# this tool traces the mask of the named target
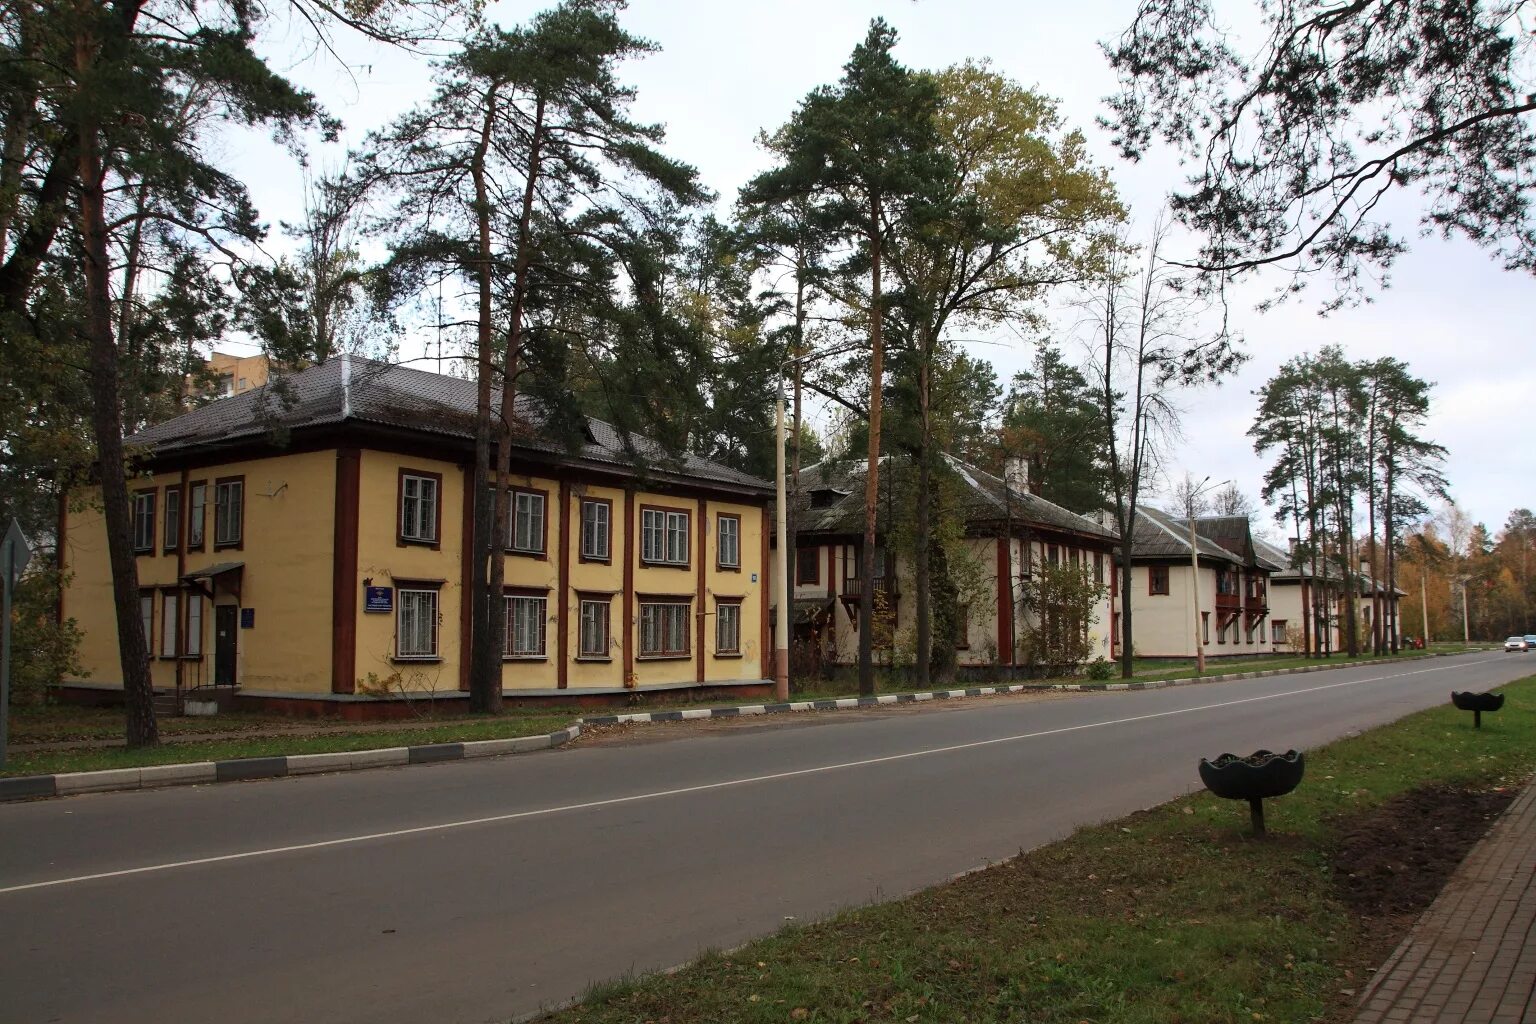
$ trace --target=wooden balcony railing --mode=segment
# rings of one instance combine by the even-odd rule
[[[883,594],[889,597],[899,597],[899,589],[891,577],[883,576],[877,576],[874,580],[874,589],[876,594]],[[842,584],[841,595],[848,597],[862,597],[863,582],[862,578],[844,577]]]

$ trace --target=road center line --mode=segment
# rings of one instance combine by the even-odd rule
[[[285,846],[275,847],[1,887],[0,895],[260,857],[327,848],[606,807],[888,763],[1076,732],[1297,696],[1391,679],[1463,668],[1501,659],[1485,658],[1475,662],[1460,662],[1436,667],[1327,684],[1282,692],[1190,707],[931,748],[859,760],[658,791],[604,799]]]

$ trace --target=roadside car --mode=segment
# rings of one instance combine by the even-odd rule
[[[1523,638],[1525,642],[1527,651],[1536,650],[1536,634],[1526,634]]]
[[[1505,652],[1525,652],[1528,648],[1528,644],[1526,638],[1521,636],[1512,636],[1507,638],[1504,644],[1504,648]]]

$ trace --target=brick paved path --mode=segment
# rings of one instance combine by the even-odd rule
[[[1536,868],[1536,783],[1530,784],[1493,826],[1486,837],[1475,847],[1442,892],[1374,978],[1364,994],[1355,1024],[1514,1024],[1536,1020]]]

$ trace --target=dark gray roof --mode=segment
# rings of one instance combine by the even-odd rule
[[[290,431],[348,423],[369,424],[454,440],[459,443],[474,439],[475,381],[343,354],[245,393],[218,400],[128,437],[130,447],[158,456],[239,442],[259,440],[277,428]],[[573,450],[543,431],[546,421],[533,399],[519,395],[514,403],[521,427],[513,444],[519,452],[558,460],[597,463],[633,472],[637,460],[626,450],[626,434],[604,421],[587,417],[585,442]],[[658,443],[631,432],[627,437],[630,446],[654,475],[700,480],[761,493],[771,492],[772,485],[767,481],[688,453],[672,460]],[[500,405],[499,388],[492,396],[493,407]]]
[[[960,485],[958,491],[967,523],[973,526],[999,524],[1010,518],[1026,529],[1054,531],[1110,541],[1117,535],[1094,521],[1059,506],[1035,494],[1010,489],[1000,478],[945,454],[942,472]],[[797,533],[862,534],[864,527],[865,462],[861,459],[852,461],[826,461],[801,470],[796,523]],[[916,481],[894,479],[916,474],[909,459],[887,455],[881,457],[880,498],[877,509],[877,530],[887,530],[892,494],[901,495],[903,486]],[[831,493],[830,505],[812,508],[814,493]]]
[[[1157,509],[1144,506],[1138,508],[1133,541],[1133,559],[1190,558],[1189,520],[1172,516]],[[1210,537],[1200,527],[1200,520],[1196,520],[1196,544],[1201,558],[1237,564],[1246,564],[1246,559]]]

